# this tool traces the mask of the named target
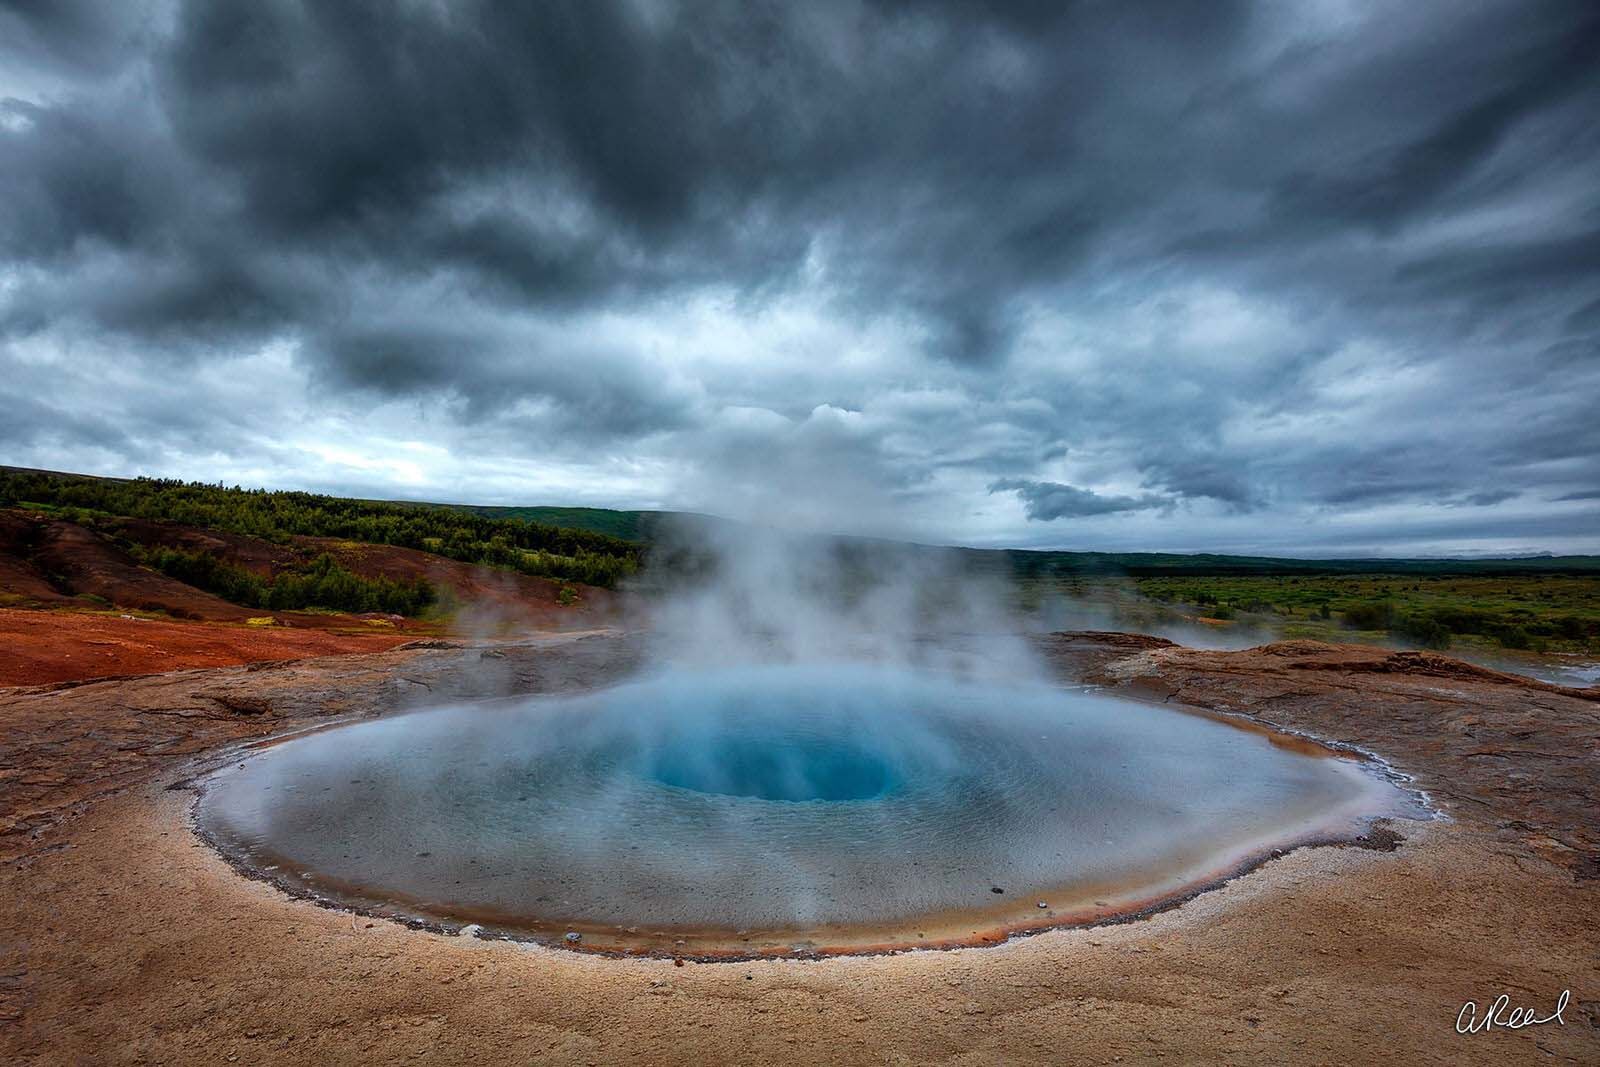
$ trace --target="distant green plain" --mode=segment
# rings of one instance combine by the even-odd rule
[[[1092,576],[1023,580],[1024,605],[1037,608],[1055,593],[1071,603],[1103,612],[1107,618],[1157,628],[1164,622],[1191,622],[1226,630],[1268,629],[1283,638],[1388,640],[1440,649],[1583,653],[1600,652],[1600,574],[1445,574],[1439,575],[1337,574],[1329,575],[1174,576],[1113,578]]]

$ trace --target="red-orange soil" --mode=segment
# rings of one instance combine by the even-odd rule
[[[177,621],[82,612],[9,609],[0,608],[0,686],[32,686],[108,677],[154,674],[170,671],[343,654],[379,652],[415,639],[420,635],[387,626],[364,632],[349,628],[351,620],[293,616],[297,620],[342,623],[344,630]]]

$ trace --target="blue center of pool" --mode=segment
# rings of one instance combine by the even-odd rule
[[[665,785],[696,792],[780,802],[842,802],[871,800],[888,792],[898,783],[895,770],[884,756],[854,744],[848,737],[807,735],[763,716],[755,722],[734,720],[713,731],[700,731],[665,741],[649,755],[649,777]]]

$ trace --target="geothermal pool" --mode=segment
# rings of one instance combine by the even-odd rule
[[[1402,794],[1366,768],[1307,743],[1195,714],[1058,688],[982,685],[880,667],[770,667],[664,674],[582,696],[420,712],[330,729],[267,747],[208,779],[196,812],[200,830],[240,866],[298,892],[384,914],[593,949],[715,956],[971,943],[1014,931],[1114,917],[1177,899],[1280,846],[1356,833],[1367,817],[1395,809]]]

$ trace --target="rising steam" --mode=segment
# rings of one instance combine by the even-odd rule
[[[966,677],[1003,677],[1013,681],[1043,679],[1044,672],[1030,649],[1004,579],[976,572],[956,550],[878,541],[794,534],[729,522],[684,522],[661,530],[647,578],[648,625],[654,657],[665,667],[700,668],[754,664],[815,664],[868,663],[945,671]]]

